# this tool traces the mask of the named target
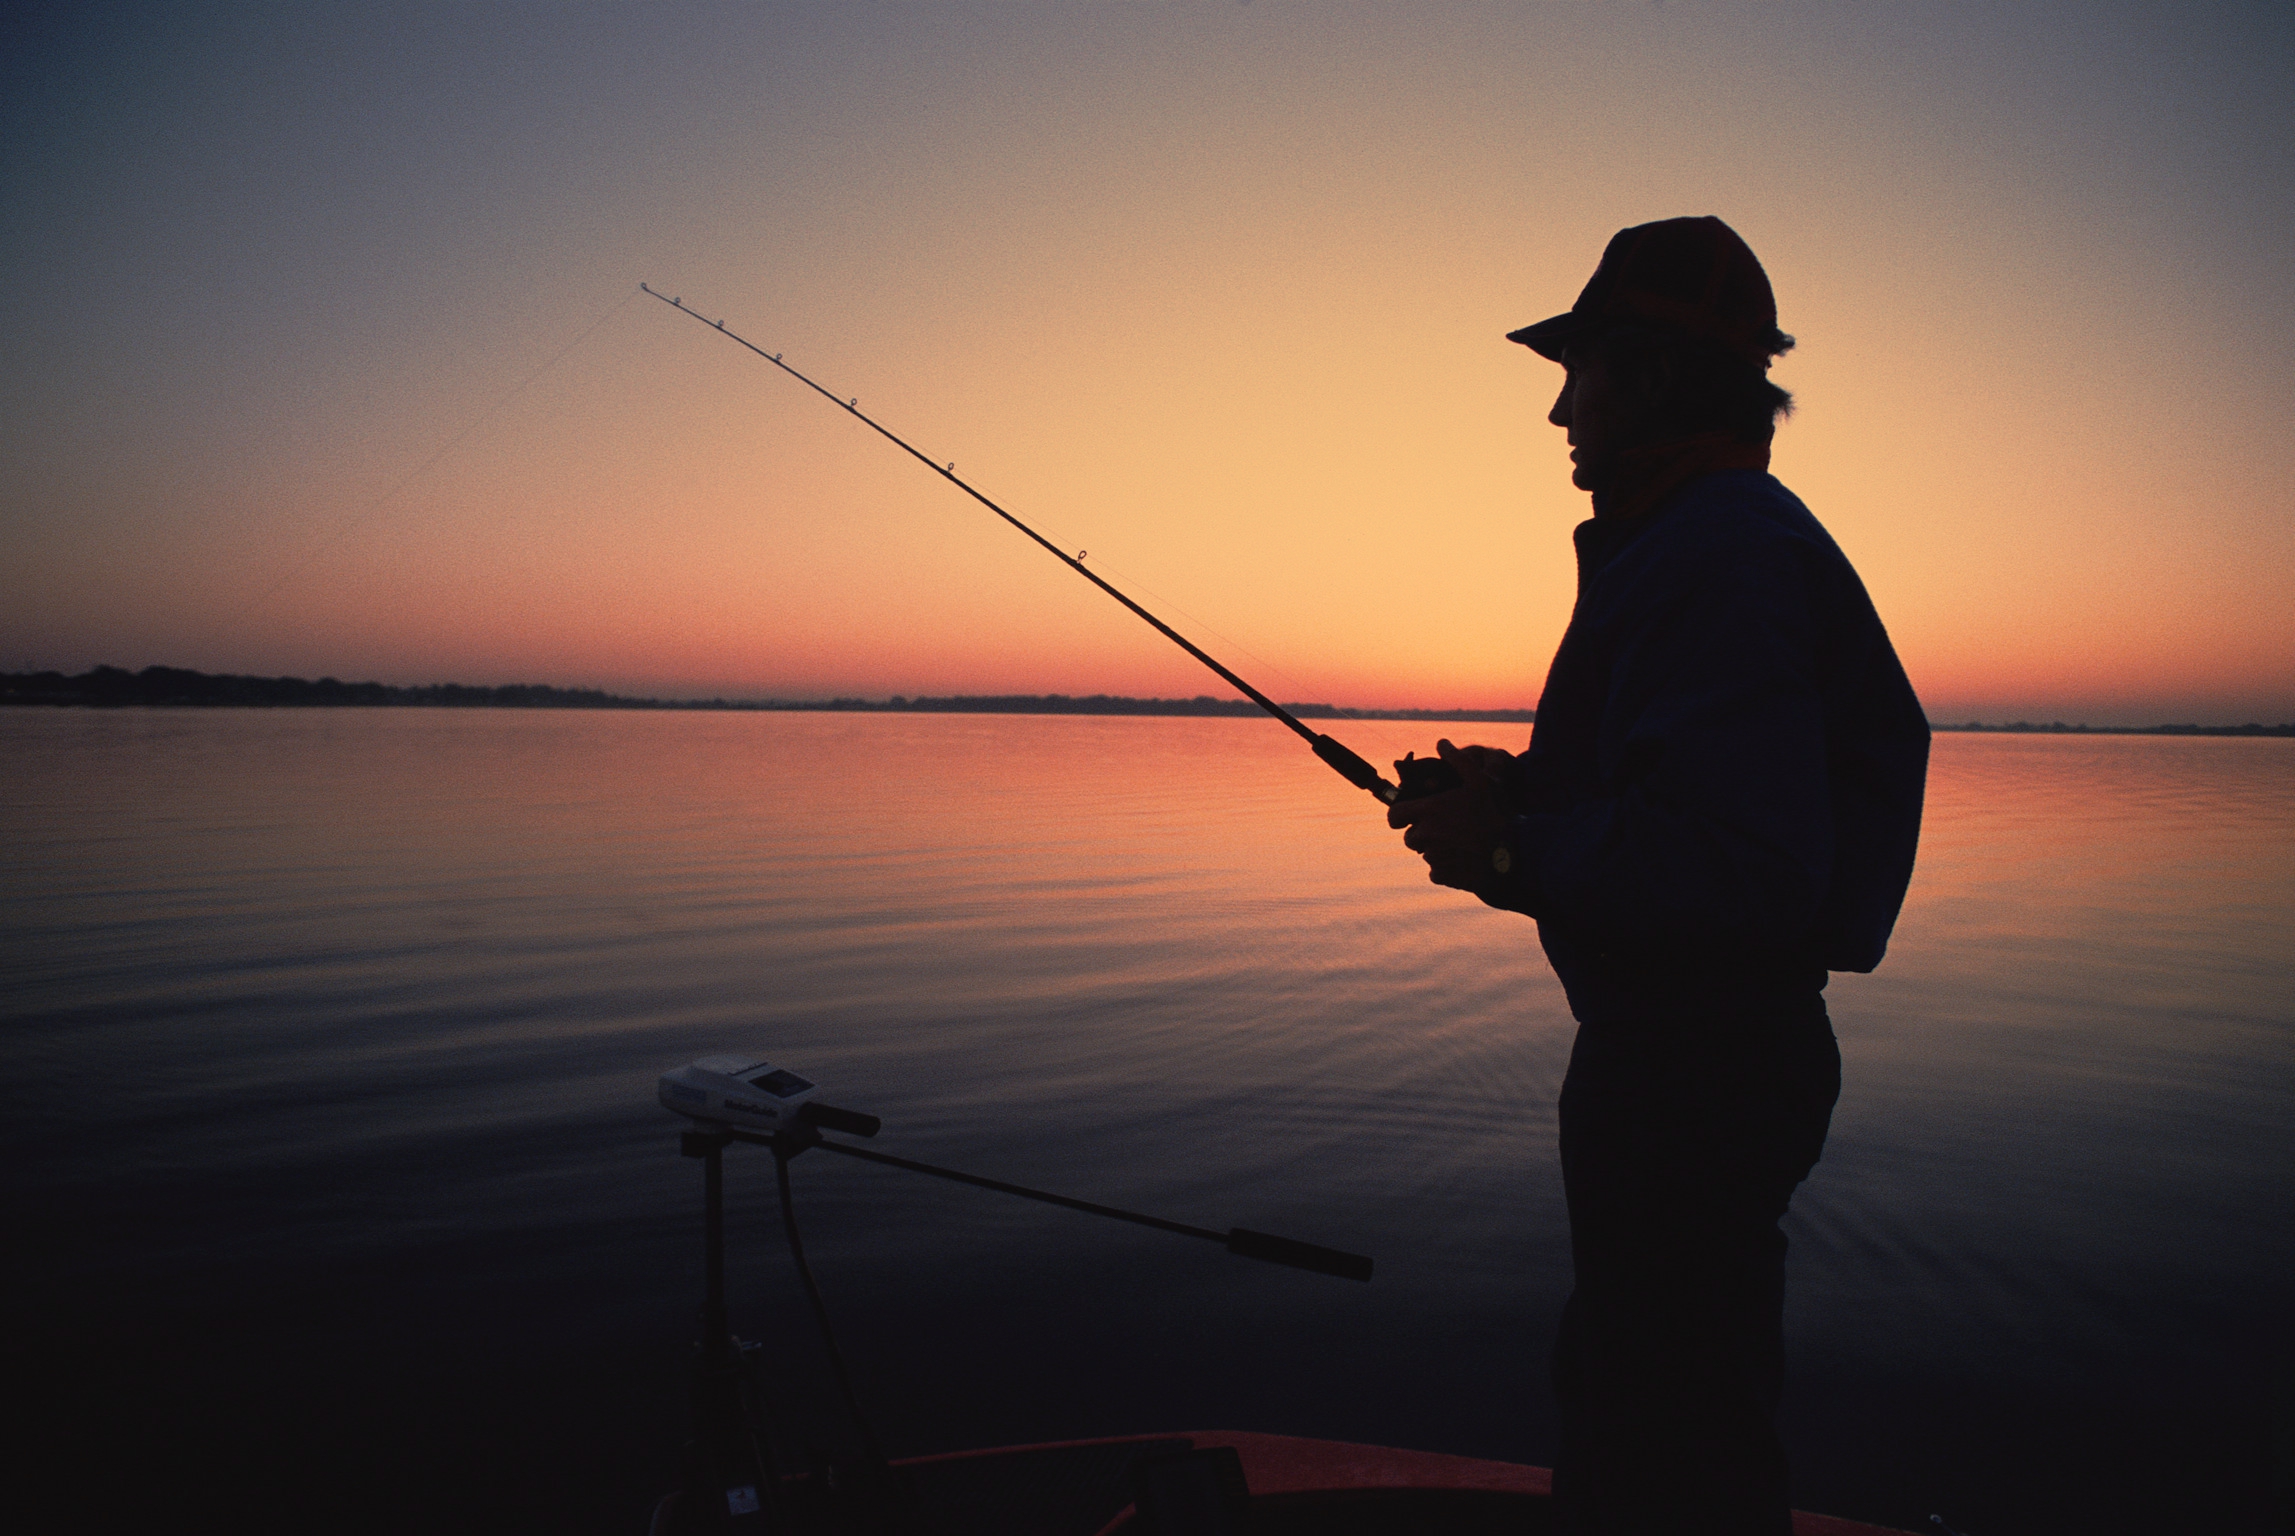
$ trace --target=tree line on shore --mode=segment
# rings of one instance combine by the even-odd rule
[[[451,707],[770,711],[842,711],[1221,716],[1257,716],[1260,708],[1245,700],[1199,696],[1187,699],[1134,698],[1121,696],[1007,695],[808,700],[669,700],[620,696],[599,690],[532,684],[481,686],[449,683],[413,686],[209,673],[155,665],[136,672],[101,665],[77,676],[51,671],[0,674],[0,704],[97,707]],[[1283,706],[1300,718],[1532,721],[1531,710],[1362,710],[1321,703],[1296,703]]]
[[[807,700],[668,700],[619,696],[601,690],[529,684],[482,686],[450,683],[413,686],[208,673],[154,665],[135,672],[106,664],[76,675],[47,671],[0,674],[0,705],[71,707],[441,707],[771,711],[844,711],[1173,716],[1256,716],[1260,709],[1249,701],[1199,696],[1188,699],[1135,698],[1122,696],[1003,695]],[[2295,723],[2220,725],[2188,723],[2132,727],[2021,721],[1934,725],[1937,731],[2067,734],[2140,734],[2230,736],[2295,736]],[[1531,709],[1386,710],[1349,708],[1325,703],[1291,703],[1283,707],[1298,718],[1533,722]]]

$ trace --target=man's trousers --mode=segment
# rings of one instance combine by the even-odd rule
[[[1702,1000],[1654,1020],[1582,1022],[1560,1099],[1561,1156],[1573,1243],[1575,1288],[1564,1309],[1553,1365],[1562,1427],[1555,1481],[1558,1529],[1576,1536],[1788,1536],[1786,1464],[1776,1422],[1783,1377],[1784,1215],[1793,1190],[1819,1158],[1840,1084],[1840,1058],[1819,990],[1766,988],[1732,998],[1718,988]]]

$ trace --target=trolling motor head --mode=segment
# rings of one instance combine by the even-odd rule
[[[706,1057],[662,1075],[657,1097],[666,1108],[706,1124],[766,1136],[824,1128],[873,1137],[882,1124],[878,1118],[815,1101],[816,1083],[758,1057],[723,1055]]]
[[[880,1117],[824,1104],[815,1099],[812,1081],[762,1059],[745,1056],[711,1056],[662,1075],[658,1091],[662,1105],[701,1124],[681,1140],[686,1155],[714,1160],[730,1141],[770,1145],[785,1181],[788,1159],[812,1147],[1182,1235],[1218,1242],[1237,1255],[1362,1281],[1371,1279],[1372,1259],[1241,1227],[1221,1232],[1008,1183],[822,1138],[823,1129],[872,1138],[882,1128]]]

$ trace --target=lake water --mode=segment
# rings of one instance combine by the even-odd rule
[[[1212,1227],[1251,1226],[1376,1256],[1370,1286],[1243,1262],[1204,1245],[818,1154],[793,1165],[808,1249],[876,1427],[891,1453],[1164,1429],[1244,1427],[1550,1462],[1555,1431],[1543,1360],[1569,1274],[1552,1113],[1573,1027],[1527,922],[1431,887],[1370,803],[1262,720],[475,711],[14,712],[0,717],[0,793],[13,1370],[40,1423],[33,1484],[87,1524],[235,1515],[348,1529],[634,1531],[674,1472],[700,1267],[699,1178],[652,1093],[659,1072],[720,1049],[766,1054],[886,1122],[878,1148]],[[2295,741],[1942,735],[1918,875],[1888,963],[1829,990],[1847,1078],[1827,1152],[1791,1214],[1789,1428],[1799,1505],[1926,1529],[1932,1510],[1973,1534],[2262,1530],[2289,1432],[2289,1262],[2295,1247]],[[780,1412],[834,1441],[818,1346],[778,1238],[767,1156],[729,1154],[736,1329],[777,1346]],[[1519,747],[1524,727],[1364,722],[1337,733],[1374,761],[1446,734]]]

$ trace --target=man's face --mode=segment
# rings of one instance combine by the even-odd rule
[[[1645,433],[1649,412],[1644,401],[1606,360],[1602,351],[1573,347],[1564,350],[1565,381],[1548,417],[1551,423],[1565,429],[1572,450],[1573,484],[1590,491],[1607,473],[1608,461],[1620,452],[1639,445]]]

